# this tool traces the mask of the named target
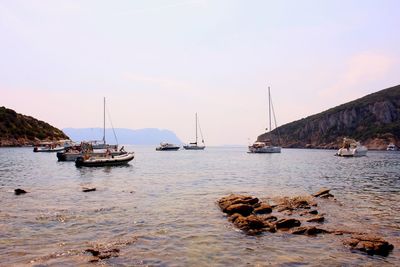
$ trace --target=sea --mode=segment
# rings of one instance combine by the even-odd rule
[[[353,158],[334,157],[334,150],[292,149],[283,149],[281,154],[248,154],[246,147],[208,147],[203,151],[157,151],[151,146],[125,146],[125,150],[135,152],[135,159],[125,166],[111,167],[85,167],[77,168],[73,162],[58,162],[55,153],[33,153],[31,148],[0,148],[0,266],[243,266],[398,266],[400,261],[400,152],[369,151],[367,157]],[[321,188],[330,188],[334,198],[320,200],[317,207],[326,219],[319,227],[368,233],[378,235],[394,245],[394,250],[387,256],[367,255],[361,252],[351,250],[343,244],[344,235],[323,234],[315,236],[293,235],[288,232],[264,233],[257,235],[249,235],[236,228],[219,209],[216,201],[230,194],[245,194],[267,199],[310,195]],[[86,251],[91,248],[100,249],[105,256],[101,259]],[[27,190],[27,194],[17,195],[13,194],[16,188]],[[96,188],[96,191],[82,192],[85,187]]]

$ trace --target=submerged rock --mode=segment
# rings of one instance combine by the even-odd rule
[[[335,197],[331,194],[330,193],[330,189],[324,188],[321,189],[317,192],[312,195],[312,196],[316,197],[325,198]]]
[[[371,235],[363,234],[359,235],[357,234],[353,234],[350,238],[344,241],[344,244],[348,246],[352,249],[358,250],[366,253],[369,255],[377,255],[386,256],[390,253],[389,252],[393,250],[394,246],[383,239],[379,237]]]
[[[275,225],[277,229],[288,229],[302,225],[300,224],[302,223],[298,220],[293,218],[289,218],[287,219],[281,219],[276,222]]]
[[[119,255],[120,249],[116,248],[108,249],[94,249],[90,248],[92,249],[86,249],[85,252],[90,253],[95,257],[90,261],[92,262],[96,262],[100,260],[107,259],[113,257],[118,257]]]
[[[323,229],[317,228],[314,226],[302,226],[304,227],[299,227],[292,229],[291,233],[293,234],[302,235],[300,234],[307,235],[316,235],[321,233],[325,233],[329,232]]]
[[[15,195],[19,195],[27,193],[29,193],[23,189],[18,188],[14,190]]]
[[[83,187],[82,190],[82,192],[87,192],[96,191],[96,188],[94,187]]]
[[[308,222],[318,222],[320,223],[324,221],[325,219],[323,216],[319,215],[318,215],[314,217],[306,220]]]

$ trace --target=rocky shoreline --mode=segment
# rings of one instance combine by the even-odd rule
[[[338,229],[326,229],[322,227],[325,220],[324,214],[320,214],[318,210],[318,199],[322,198],[329,199],[334,199],[329,189],[321,189],[320,191],[312,195],[292,197],[283,197],[273,204],[261,201],[259,198],[247,195],[232,194],[221,198],[218,202],[220,209],[226,214],[229,221],[233,223],[235,227],[250,235],[258,235],[264,233],[286,232],[291,234],[313,236],[321,234],[332,235],[340,235],[344,237],[342,243],[352,250],[360,251],[370,255],[375,255],[387,256],[393,250],[394,246],[381,237],[361,232],[345,231]]]

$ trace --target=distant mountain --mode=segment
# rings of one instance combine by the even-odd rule
[[[168,142],[176,144],[180,144],[182,143],[173,131],[168,130],[153,128],[138,129],[136,130],[122,128],[118,128],[114,130],[119,144],[149,145],[156,145],[162,142]],[[66,128],[62,130],[73,140],[78,142],[88,140],[101,140],[103,137],[103,128]],[[112,129],[106,129],[106,142],[112,144],[116,143],[115,137]]]
[[[32,145],[37,142],[42,141],[53,141],[65,139],[69,138],[60,130],[56,128],[45,122],[35,119],[35,118],[17,113],[14,110],[3,107],[0,107],[0,146],[17,146]]]
[[[349,137],[360,141],[371,149],[385,149],[390,142],[400,145],[400,84],[377,92],[317,114],[289,123],[277,128],[272,132],[276,137],[279,133],[281,142],[284,147],[336,148],[342,143],[343,137]],[[267,138],[267,134],[263,134],[258,137],[258,140],[263,140]]]

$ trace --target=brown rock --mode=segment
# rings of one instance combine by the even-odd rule
[[[221,198],[218,202],[219,207],[225,212],[227,212],[225,210],[230,206],[234,204],[244,204],[253,205],[259,202],[258,198],[256,198],[249,196],[233,194],[229,195],[229,196]]]
[[[19,195],[27,193],[28,192],[23,189],[18,188],[14,190],[15,195]]]
[[[226,213],[231,214],[237,213],[243,215],[243,216],[247,216],[251,214],[252,213],[254,209],[251,205],[245,204],[233,204],[229,206],[228,206],[225,210]]]
[[[254,213],[259,214],[264,214],[271,213],[272,211],[272,207],[269,205],[265,203],[259,203],[255,206],[254,211]]]
[[[308,222],[318,222],[320,223],[324,221],[324,217],[320,215],[318,215],[314,217],[306,220]]]
[[[330,190],[330,189],[325,188],[321,188],[318,192],[315,193],[311,196],[318,197],[322,195],[329,194]]]
[[[259,230],[265,227],[265,225],[263,221],[261,219],[254,215],[251,215],[246,217],[242,216],[238,216],[234,222],[235,225],[240,229],[248,231],[249,230]]]
[[[287,229],[299,226],[301,225],[301,222],[299,220],[292,218],[288,218],[290,219],[282,219],[278,220],[275,224],[276,228],[279,229],[285,228]]]
[[[354,234],[351,238],[344,241],[344,244],[348,246],[352,249],[358,250],[366,253],[369,255],[375,255],[375,254],[383,256],[388,256],[389,252],[393,250],[394,246],[383,239],[379,237],[365,234],[360,235]]]
[[[299,234],[310,235],[315,235],[321,233],[325,233],[328,231],[318,228],[317,228],[313,226],[303,226],[305,227],[300,227],[294,228],[291,232],[292,234],[296,234],[301,235]]]

